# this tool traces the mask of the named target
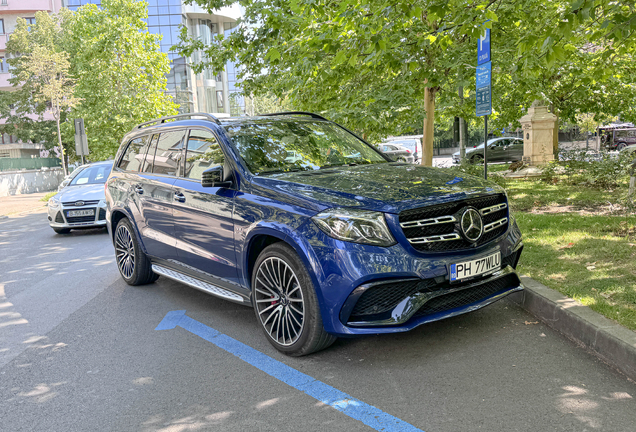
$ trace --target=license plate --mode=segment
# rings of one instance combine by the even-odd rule
[[[451,263],[450,282],[457,281],[468,278],[481,275],[501,269],[501,256],[499,251],[495,253],[478,259],[452,264]]]
[[[67,213],[67,217],[73,217],[88,216],[92,216],[95,214],[93,209],[88,209],[90,210],[80,210],[68,211]]]

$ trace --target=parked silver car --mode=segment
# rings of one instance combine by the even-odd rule
[[[419,164],[422,156],[422,141],[420,137],[408,138],[404,138],[399,137],[395,138],[392,138],[391,141],[387,141],[387,144],[393,144],[400,145],[410,150],[414,158],[414,163]]]
[[[390,143],[382,143],[378,146],[380,151],[386,155],[392,160],[397,162],[414,163],[414,157],[412,153],[409,149],[398,144]]]
[[[73,229],[80,229],[100,227],[105,227],[106,207],[104,185],[112,169],[113,161],[107,161],[90,164],[74,176],[68,185],[48,200],[48,220],[50,225],[57,234],[67,234]]]
[[[488,162],[511,162],[520,161],[523,156],[523,139],[519,138],[502,137],[488,140]],[[484,143],[472,148],[466,148],[466,159],[473,163],[483,163],[484,157]],[[459,152],[455,152],[452,156],[453,163],[460,163],[460,156]]]

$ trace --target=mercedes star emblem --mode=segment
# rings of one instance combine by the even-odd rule
[[[481,217],[478,211],[473,208],[469,208],[462,214],[461,221],[461,228],[463,233],[467,240],[472,242],[476,242],[481,236],[483,231],[483,222]]]

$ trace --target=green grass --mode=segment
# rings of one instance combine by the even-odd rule
[[[577,299],[594,310],[630,329],[636,331],[636,218],[634,214],[613,215],[607,214],[608,202],[616,202],[619,192],[615,191],[610,192],[563,184],[549,185],[537,180],[514,180],[509,182],[507,189],[511,207],[523,234],[525,247],[518,268],[519,272],[531,277],[569,297]],[[544,211],[549,207],[550,212]]]
[[[48,193],[43,197],[42,196],[41,201],[48,202],[48,200],[52,197],[57,194],[57,191],[53,191]]]
[[[551,185],[535,179],[531,180],[511,180],[505,185],[513,211],[527,212],[547,206],[570,206],[572,210],[597,210],[603,207],[609,207],[609,203],[615,203],[619,201],[621,191],[617,189],[612,191],[606,191],[585,187],[578,185],[574,186],[562,183]]]

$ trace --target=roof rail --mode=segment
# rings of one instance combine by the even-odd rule
[[[142,123],[135,126],[132,130],[136,130],[149,125],[156,123],[164,123],[168,120],[175,120],[183,118],[202,117],[207,117],[207,119],[216,123],[221,124],[217,117],[207,113],[203,113],[199,112],[200,113],[189,113],[170,116],[163,117]]]
[[[304,115],[309,116],[316,119],[320,119],[322,120],[329,121],[329,120],[317,114],[309,112],[297,111],[291,111],[289,112],[280,112],[276,113],[260,114],[257,116],[272,116],[293,115]]]

